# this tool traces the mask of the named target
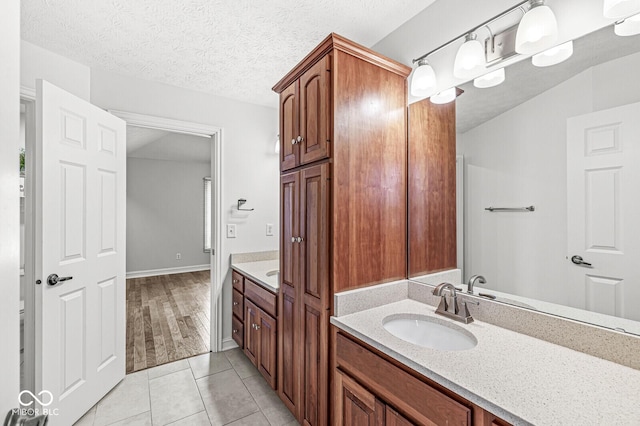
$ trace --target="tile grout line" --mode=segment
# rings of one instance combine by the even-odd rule
[[[195,373],[194,375],[193,369],[190,362],[187,359],[187,361],[189,365],[189,370],[191,371],[192,375],[193,378],[196,385],[197,390],[204,408],[204,412],[206,413],[208,422],[211,426],[211,419],[209,413],[207,409],[207,405],[204,402],[204,401],[200,388],[197,383],[198,379],[195,378]]]

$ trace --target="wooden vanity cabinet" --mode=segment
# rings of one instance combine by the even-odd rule
[[[335,335],[335,359],[333,420],[336,425],[432,425],[507,426],[507,423],[470,402],[361,342],[338,331]]]
[[[329,388],[331,379],[329,363],[329,320],[333,307],[333,297],[336,292],[402,279],[407,276],[407,78],[410,68],[332,33],[273,87],[280,94],[281,180],[280,210],[281,214],[278,358],[278,394],[301,424],[313,426],[330,424]]]
[[[250,280],[237,271],[233,270],[232,275],[232,337],[248,358],[258,369],[265,379],[274,390],[277,386],[277,295]]]

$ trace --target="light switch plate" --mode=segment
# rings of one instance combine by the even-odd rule
[[[227,238],[236,238],[237,233],[236,232],[236,225],[234,224],[227,224]]]
[[[269,223],[267,223],[266,226],[266,236],[273,236],[273,224]]]

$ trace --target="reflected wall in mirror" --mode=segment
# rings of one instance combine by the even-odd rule
[[[612,27],[606,27],[574,41],[574,55],[567,61],[551,67],[536,68],[527,59],[507,67],[505,84],[489,89],[476,89],[471,82],[461,86],[465,92],[457,101],[457,154],[463,156],[464,186],[457,188],[465,200],[457,215],[463,215],[463,263],[457,266],[463,270],[463,282],[476,273],[486,277],[487,283],[478,290],[543,311],[640,335],[640,256],[640,119],[640,36],[617,37]],[[486,211],[486,207],[523,207],[535,205],[535,211],[511,212]],[[572,256],[579,256],[590,265],[573,263]]]

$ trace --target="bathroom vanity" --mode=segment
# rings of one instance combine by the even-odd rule
[[[331,318],[336,343],[334,351],[335,372],[333,414],[337,424],[424,424],[505,425],[597,424],[640,425],[640,406],[636,403],[640,391],[640,371],[477,320],[470,324],[463,324],[435,314],[434,298],[430,296],[433,287],[413,282],[402,281],[336,295],[336,316]],[[442,350],[421,346],[402,339],[385,329],[384,323],[399,316],[411,316],[469,332],[478,341],[474,347],[464,350]],[[479,306],[473,305],[469,308],[476,313],[495,302],[481,301]]]
[[[232,337],[249,359],[258,369],[267,382],[275,390],[277,386],[277,322],[278,260],[272,260],[237,263],[232,264],[232,313]]]

